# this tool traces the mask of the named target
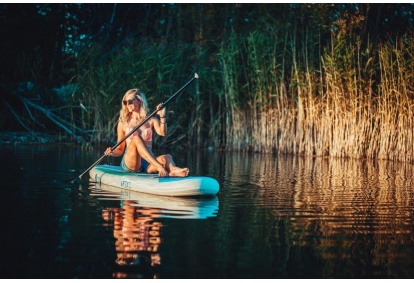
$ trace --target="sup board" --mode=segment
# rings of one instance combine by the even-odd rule
[[[156,174],[140,173],[132,173],[123,171],[120,166],[110,165],[97,165],[89,171],[90,178],[100,184],[104,184],[108,185],[133,191],[166,196],[209,196],[216,195],[219,191],[219,184],[217,180],[211,177],[203,176],[171,177],[161,177]]]

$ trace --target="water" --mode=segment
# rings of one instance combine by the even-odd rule
[[[212,176],[220,182],[220,194],[212,198],[169,198],[136,193],[88,183],[87,173],[80,185],[71,185],[63,181],[80,175],[101,156],[103,149],[84,151],[68,146],[26,146],[0,145],[2,218],[0,278],[181,278],[205,279],[224,278],[346,278],[414,278],[414,267],[413,165],[380,161],[363,161],[279,156],[207,151],[172,152],[179,165],[188,165],[194,175]],[[117,164],[120,159],[108,158],[101,163]]]

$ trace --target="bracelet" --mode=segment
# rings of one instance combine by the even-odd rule
[[[164,122],[159,122],[162,124],[167,124],[167,122],[162,123]]]
[[[166,116],[161,117],[160,115],[160,118],[166,118]]]

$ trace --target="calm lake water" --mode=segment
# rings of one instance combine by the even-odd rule
[[[103,149],[86,151],[68,146],[52,146],[36,145],[26,146],[0,145],[1,167],[1,201],[2,217],[0,278],[190,278],[194,279],[235,278],[334,278],[414,278],[414,186],[413,165],[380,161],[362,161],[206,151],[172,152],[178,165],[188,165],[193,175],[211,176],[218,180],[221,188],[219,194],[212,198],[165,198],[99,186],[88,182],[88,173],[81,184],[71,185],[63,181],[80,175],[103,154]],[[106,158],[100,164],[118,164],[120,159]]]

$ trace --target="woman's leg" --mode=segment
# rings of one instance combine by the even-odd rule
[[[140,136],[136,135],[132,139],[128,146],[126,151],[124,155],[124,159],[126,166],[130,169],[135,171],[140,170],[141,166],[141,158],[143,158],[149,162],[151,167],[155,170],[153,173],[159,173],[160,176],[168,176],[168,171],[164,168],[163,164],[158,161],[148,149]]]
[[[169,174],[169,176],[176,176],[185,177],[189,175],[189,169],[187,168],[181,168],[176,166],[171,155],[169,154],[165,154],[156,158],[159,163],[163,165],[163,166]],[[148,174],[149,173],[156,173],[157,171],[155,167],[151,165],[149,165],[147,169]]]

